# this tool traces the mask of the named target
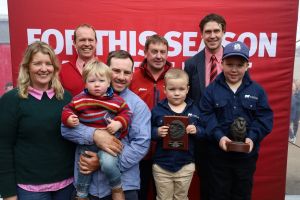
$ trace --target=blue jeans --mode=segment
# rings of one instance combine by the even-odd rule
[[[68,186],[57,191],[43,192],[33,192],[27,191],[19,187],[17,187],[17,194],[18,200],[69,200],[71,199],[74,188],[73,184],[68,185]]]
[[[117,188],[121,187],[121,173],[119,167],[119,162],[118,157],[113,156],[104,151],[100,150],[94,145],[79,145],[79,152],[81,152],[81,154],[84,154],[84,151],[90,151],[97,152],[97,154],[99,158],[101,170],[106,176],[109,181],[110,187],[113,188]],[[82,197],[86,197],[88,196],[89,188],[91,182],[92,174],[87,174],[89,175],[81,174],[78,170],[78,178],[76,188],[77,192],[77,196]]]

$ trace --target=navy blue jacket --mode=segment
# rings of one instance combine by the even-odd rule
[[[181,169],[185,165],[194,162],[194,142],[196,138],[200,138],[204,137],[204,133],[203,124],[201,127],[201,122],[199,116],[199,111],[198,107],[194,105],[192,99],[186,99],[185,103],[187,103],[186,107],[182,113],[176,113],[169,107],[167,99],[164,99],[155,106],[152,110],[152,115],[151,122],[152,126],[151,135],[151,139],[157,141],[155,153],[153,159],[154,163],[157,164],[164,169],[172,172],[176,172]],[[189,147],[188,151],[174,150],[163,150],[163,139],[158,136],[158,127],[163,126],[164,124],[163,117],[167,115],[188,116],[189,118],[189,124],[195,125],[197,129],[196,135],[189,135]]]
[[[200,102],[200,116],[205,122],[206,127],[205,131],[208,136],[212,144],[209,145],[210,151],[217,155],[236,158],[237,157],[249,157],[257,154],[259,149],[259,144],[266,135],[271,132],[273,125],[273,113],[268,103],[267,97],[264,90],[260,85],[253,81],[251,79],[247,71],[244,76],[241,85],[234,94],[225,81],[224,73],[222,72],[216,79],[215,81],[208,86]],[[232,122],[238,117],[243,117],[247,122],[247,137],[253,141],[254,145],[252,152],[248,153],[240,153],[226,152],[219,148],[219,142],[222,136],[229,136],[229,129]]]
[[[205,48],[198,53],[192,57],[185,61],[185,67],[184,69],[187,73],[189,77],[189,83],[190,89],[189,87],[188,97],[194,100],[194,102],[198,104],[204,92],[206,87],[205,84]]]

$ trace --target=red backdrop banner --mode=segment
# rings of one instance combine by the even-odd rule
[[[169,60],[181,69],[185,60],[203,48],[198,25],[201,18],[207,14],[214,12],[224,16],[228,24],[223,44],[237,40],[245,42],[250,48],[251,64],[250,73],[253,79],[262,84],[267,92],[271,106],[275,114],[273,132],[262,142],[255,178],[253,194],[253,200],[275,200],[284,199],[286,170],[289,115],[291,87],[295,50],[296,29],[298,0],[267,0],[263,1],[259,0],[246,1],[234,0],[216,0],[212,1],[196,0],[171,0],[160,1],[148,0],[109,1],[91,0],[87,1],[71,0],[53,0],[49,1],[31,0],[10,0],[8,3],[11,45],[13,72],[13,80],[17,79],[18,67],[25,49],[28,44],[36,40],[41,40],[50,44],[63,62],[75,53],[72,43],[72,36],[75,27],[82,23],[89,23],[95,27],[98,39],[97,50],[97,55],[104,60],[109,51],[117,49],[128,50],[134,57],[136,67],[144,58],[143,50],[146,37],[155,33],[165,36],[170,45]],[[191,199],[198,199],[198,181],[194,180],[190,191]]]
[[[0,59],[1,63],[0,72],[0,97],[5,91],[5,86],[7,83],[12,81],[12,75],[11,60],[10,45],[8,44],[0,44]]]

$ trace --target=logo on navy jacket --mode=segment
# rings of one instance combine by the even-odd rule
[[[190,117],[194,117],[198,119],[201,118],[199,116],[192,113],[188,113],[188,115],[186,116]]]
[[[249,99],[258,100],[258,97],[250,95],[251,94],[246,94],[244,95],[245,99]]]

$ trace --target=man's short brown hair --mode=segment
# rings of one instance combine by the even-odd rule
[[[74,33],[74,42],[76,42],[76,33],[78,29],[83,27],[92,29],[95,35],[95,40],[97,41],[96,31],[95,31],[94,27],[89,24],[84,23],[82,24],[81,24],[75,28]]]
[[[133,70],[134,61],[132,57],[127,51],[123,50],[117,50],[115,51],[111,51],[108,55],[107,61],[107,65],[110,66],[111,64],[112,57],[113,58],[121,59],[125,59],[129,58],[132,62],[132,68]]]
[[[207,24],[209,22],[215,22],[221,25],[223,33],[224,32],[226,31],[226,22],[223,16],[213,13],[207,15],[200,21],[199,26],[199,27],[202,34],[205,24]]]
[[[154,35],[147,37],[147,39],[145,45],[145,51],[148,51],[150,44],[162,43],[163,44],[167,46],[167,51],[169,47],[168,42],[165,38],[157,34],[154,34]]]

